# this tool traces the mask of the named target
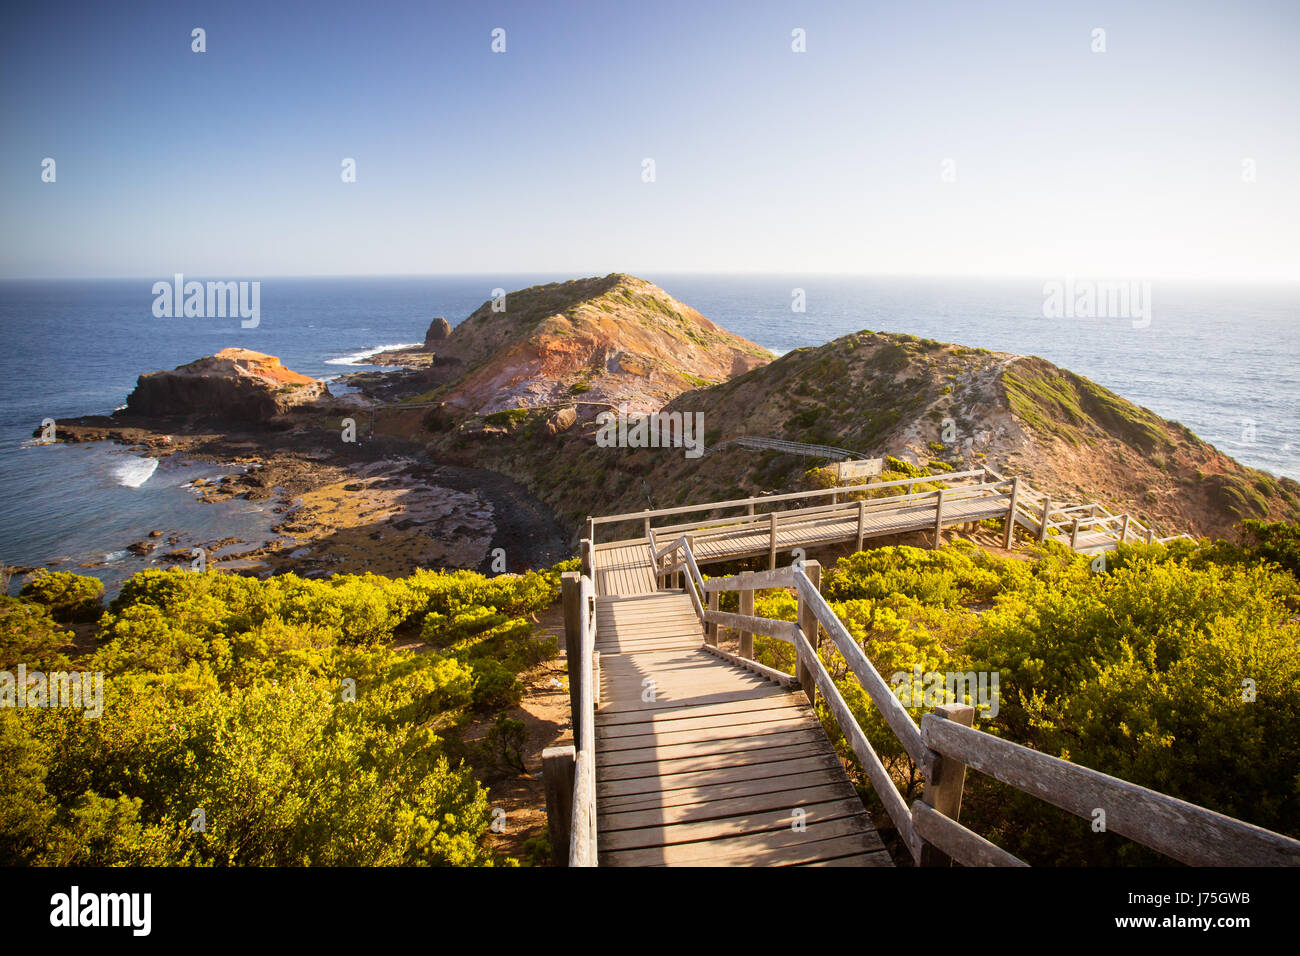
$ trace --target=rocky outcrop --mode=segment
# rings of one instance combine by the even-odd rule
[[[433,320],[426,333],[425,340],[425,349],[431,351],[450,336],[452,327],[445,317],[438,317]]]
[[[484,415],[510,408],[563,405],[575,401],[592,404],[627,404],[631,409],[652,410],[684,392],[722,382],[772,360],[771,354],[756,344],[723,329],[647,281],[620,273],[607,276],[529,287],[485,303],[435,344],[437,359],[428,366],[432,397],[465,411]]]
[[[128,396],[126,415],[155,417],[199,417],[252,422],[263,422],[330,394],[324,383],[286,368],[276,357],[240,348],[230,348],[168,371],[158,371],[141,375],[133,392]]]

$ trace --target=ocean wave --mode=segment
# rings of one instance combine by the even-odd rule
[[[344,356],[325,360],[325,364],[336,365],[355,365],[364,364],[363,360],[377,354],[387,351],[422,347],[423,343],[400,343],[383,345],[367,350]]]
[[[104,555],[104,561],[109,563],[119,561],[125,558],[129,552],[125,550],[116,551],[110,552]]]
[[[151,458],[136,458],[132,457],[120,462],[113,470],[113,476],[119,484],[126,487],[137,488],[144,484],[154,473],[158,466],[158,460]]]

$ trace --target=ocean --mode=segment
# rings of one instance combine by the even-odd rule
[[[499,288],[510,290],[571,275],[262,279],[259,327],[242,329],[239,319],[154,318],[154,279],[76,280],[0,280],[0,489],[0,561],[32,566],[62,559],[58,568],[96,574],[113,587],[149,562],[125,550],[153,529],[186,532],[177,547],[219,537],[265,538],[275,520],[270,502],[197,503],[188,482],[222,473],[218,466],[168,461],[159,466],[116,445],[33,445],[31,435],[42,419],[106,413],[123,404],[137,377],[236,345],[279,356],[289,368],[324,379],[366,367],[365,358],[387,347],[420,342],[432,317],[443,315],[455,326]],[[1149,321],[1126,318],[1044,318],[1044,281],[899,278],[646,274],[642,275],[722,326],[781,354],[864,329],[904,332],[963,345],[1042,356],[1186,426],[1242,463],[1300,480],[1300,411],[1295,388],[1300,365],[1300,286],[1152,282]]]

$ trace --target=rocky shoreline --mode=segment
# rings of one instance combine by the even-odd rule
[[[196,479],[191,485],[198,507],[236,499],[272,500],[277,518],[270,541],[250,543],[230,536],[203,544],[210,567],[264,576],[292,571],[306,576],[370,572],[401,577],[420,568],[470,569],[488,573],[504,568],[511,572],[550,565],[571,555],[568,536],[549,510],[512,479],[488,470],[434,461],[422,445],[368,432],[366,417],[356,410],[368,400],[343,403],[323,389],[309,402],[255,423],[217,414],[164,417],[133,415],[127,409],[116,414],[58,421],[57,439],[68,442],[114,441],[139,454],[160,459],[178,457],[231,469],[231,473],[212,480]],[[142,529],[139,542],[109,542],[107,550],[125,549],[162,567],[190,566],[189,548],[175,549],[186,529]],[[350,414],[355,422],[355,440],[349,441],[325,423],[339,423]]]

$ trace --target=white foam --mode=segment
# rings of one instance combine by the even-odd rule
[[[121,486],[137,488],[144,484],[154,473],[158,466],[158,460],[151,458],[138,458],[132,457],[122,461],[113,470],[114,477]]]
[[[122,560],[127,556],[128,552],[124,550],[120,550],[107,553],[104,557],[104,562],[114,562]]]
[[[383,345],[371,349],[340,357],[325,360],[325,364],[338,365],[355,365],[364,364],[363,360],[377,354],[387,351],[422,347],[423,343],[402,343]]]

